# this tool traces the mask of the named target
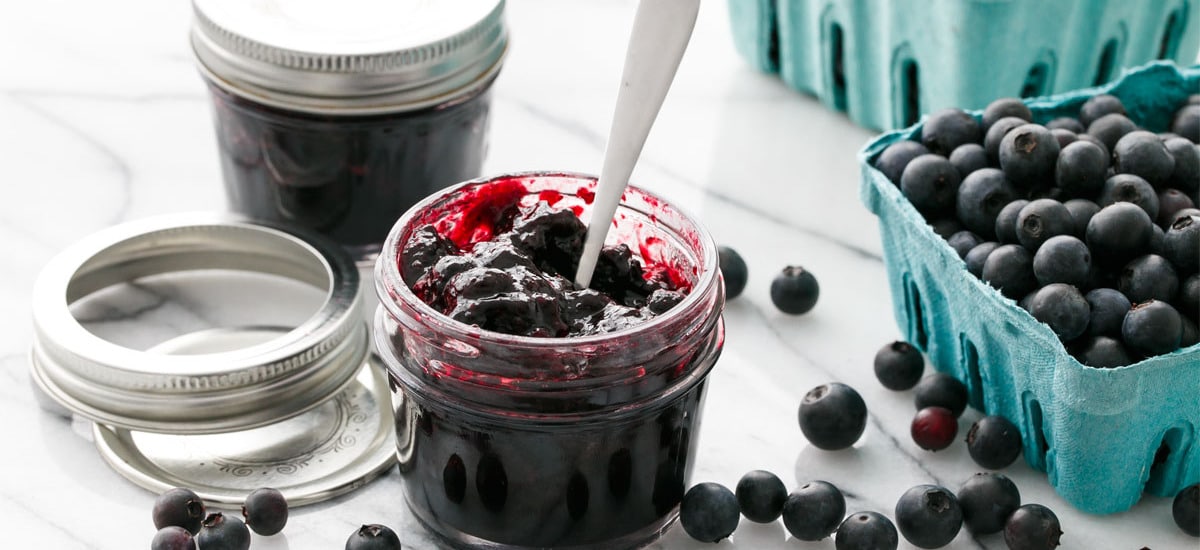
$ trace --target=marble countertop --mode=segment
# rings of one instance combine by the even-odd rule
[[[711,377],[693,482],[716,481],[730,487],[749,469],[771,469],[792,488],[807,480],[826,479],[847,492],[849,511],[874,510],[890,515],[898,495],[912,485],[934,482],[954,489],[977,469],[961,441],[941,453],[922,452],[908,437],[912,396],[885,390],[874,379],[870,364],[878,347],[900,336],[891,312],[876,220],[858,201],[855,153],[873,134],[753,70],[732,51],[725,2],[710,0],[703,7],[692,43],[633,179],[697,213],[719,241],[740,250],[752,273],[744,296],[727,303],[727,348]],[[30,385],[26,355],[31,341],[30,292],[40,269],[55,253],[89,233],[122,221],[158,214],[225,208],[207,97],[186,45],[189,3],[123,0],[111,2],[26,2],[0,20],[0,157],[7,198],[0,202],[0,330],[0,416],[13,431],[0,458],[0,524],[5,548],[112,549],[146,548],[154,532],[149,513],[155,495],[128,482],[107,466],[86,436],[86,426],[39,410]],[[634,0],[510,0],[508,17],[513,37],[510,56],[496,85],[487,173],[537,169],[598,171],[634,7]],[[1056,511],[1064,527],[1063,549],[1174,549],[1198,547],[1171,522],[1170,499],[1147,497],[1129,512],[1100,517],[1079,513],[1056,495],[1043,475],[1020,461],[1003,471],[1019,485],[1024,502],[1039,502]],[[387,523],[415,550],[437,547],[400,501],[399,476],[393,471],[349,495],[295,510],[283,535],[253,540],[256,550],[339,548],[358,524]],[[800,398],[809,388],[828,381],[844,381],[861,391],[872,415],[865,434],[852,450],[830,453],[808,446],[795,421]],[[137,339],[158,337],[148,326],[180,331],[214,312],[166,293],[151,301],[100,312],[92,324]],[[774,273],[789,263],[807,266],[823,285],[820,302],[810,314],[791,318],[773,309],[766,290]],[[833,548],[832,542],[804,543],[789,539],[781,523],[759,525],[744,521],[724,548]],[[972,537],[964,530],[948,548],[1004,548],[1001,536]],[[691,540],[676,525],[655,548],[709,548]],[[960,422],[963,431],[979,414],[970,410]]]

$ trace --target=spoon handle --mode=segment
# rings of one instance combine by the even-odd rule
[[[594,268],[624,190],[672,81],[692,33],[701,0],[641,0],[635,18],[602,167],[592,207],[592,214],[581,259],[575,277],[576,284],[583,289],[590,284]]]

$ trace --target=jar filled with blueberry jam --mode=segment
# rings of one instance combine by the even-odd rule
[[[199,69],[211,93],[221,166],[229,205],[234,211],[262,220],[292,224],[321,232],[349,249],[359,259],[373,259],[394,221],[416,202],[449,185],[479,176],[486,147],[491,87],[508,46],[503,18],[504,0],[460,0],[441,2],[422,0],[360,0],[321,2],[314,0],[193,0],[194,16],[191,40]]]
[[[374,274],[381,304],[375,318],[376,349],[387,367],[393,388],[398,451],[404,498],[415,516],[445,543],[459,548],[626,548],[644,545],[659,537],[674,520],[693,465],[706,378],[722,350],[724,289],[718,274],[716,244],[696,221],[652,194],[632,186],[626,191],[589,289],[571,283],[581,253],[596,180],[589,176],[560,173],[523,173],[463,183],[423,201],[400,218],[386,240]]]

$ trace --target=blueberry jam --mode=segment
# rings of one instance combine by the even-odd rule
[[[722,295],[715,242],[691,219],[640,189],[631,188],[623,199],[592,290],[577,290],[570,281],[580,252],[596,179],[582,175],[533,173],[464,184],[427,199],[401,218],[386,240],[375,278],[381,301],[375,332],[377,347],[392,379],[399,460],[405,499],[415,516],[447,545],[468,548],[550,547],[567,548],[624,548],[642,545],[658,537],[676,516],[691,473],[707,376],[723,347]]]

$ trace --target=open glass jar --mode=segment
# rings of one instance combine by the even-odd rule
[[[375,319],[375,346],[388,370],[393,388],[398,452],[405,499],[417,518],[451,545],[469,548],[622,548],[642,545],[658,537],[673,522],[693,464],[706,378],[722,350],[724,290],[718,273],[715,243],[698,223],[656,196],[631,186],[621,202],[609,243],[628,243],[647,265],[665,265],[691,285],[689,295],[668,311],[633,327],[592,336],[560,338],[523,337],[492,332],[452,320],[420,300],[403,280],[401,252],[413,231],[427,224],[470,231],[471,203],[499,188],[513,201],[529,204],[542,200],[557,208],[569,208],[587,222],[596,178],[576,174],[526,173],[468,182],[439,193],[412,208],[394,225],[377,263],[376,284],[381,304]]]
[[[464,0],[452,2],[360,0],[337,2],[258,0],[194,0],[193,48],[199,68],[211,92],[220,157],[228,200],[232,210],[261,220],[286,223],[323,233],[348,248],[358,259],[373,258],[394,220],[413,204],[437,190],[479,175],[485,151],[491,88],[508,45],[503,19],[504,0]]]

